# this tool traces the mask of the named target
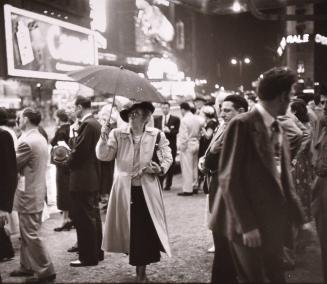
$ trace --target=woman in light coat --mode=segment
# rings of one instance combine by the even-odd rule
[[[105,224],[102,248],[106,251],[129,254],[130,264],[136,266],[137,281],[146,281],[146,265],[160,260],[160,251],[166,252],[171,257],[164,206],[158,175],[165,174],[172,163],[172,157],[169,143],[164,134],[157,129],[146,126],[154,110],[154,106],[148,102],[133,103],[129,101],[120,114],[121,118],[128,123],[127,127],[112,129],[108,125],[103,126],[101,136],[96,147],[96,153],[99,160],[106,161],[116,159],[117,168],[109,201]],[[158,157],[159,163],[152,161],[154,150]]]

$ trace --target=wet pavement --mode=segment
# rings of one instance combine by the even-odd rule
[[[164,192],[164,198],[166,209],[170,240],[173,255],[170,259],[164,253],[160,262],[148,266],[147,271],[149,281],[155,283],[206,283],[210,282],[213,254],[206,251],[211,245],[211,235],[205,225],[206,205],[206,196],[202,193],[193,196],[181,197],[176,195],[181,187],[181,176],[177,175],[174,179],[174,186],[170,192]],[[135,268],[128,264],[128,256],[121,254],[105,253],[105,259],[98,266],[73,268],[68,265],[70,261],[77,259],[77,255],[66,251],[76,242],[76,234],[75,230],[63,232],[53,232],[54,228],[60,226],[62,215],[57,211],[55,206],[49,206],[50,218],[45,221],[42,228],[42,235],[56,269],[57,275],[56,283],[123,283],[135,281]],[[288,282],[322,283],[322,278],[320,258],[320,252],[317,239],[302,253],[298,255],[295,270],[287,272]],[[12,238],[17,255],[11,261],[0,263],[0,269],[4,283],[15,283],[22,282],[26,279],[9,277],[9,272],[19,267],[19,240],[17,235]],[[102,209],[103,217],[106,212]]]

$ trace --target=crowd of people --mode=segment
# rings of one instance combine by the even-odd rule
[[[217,95],[215,105],[208,104],[202,99],[180,103],[180,115],[173,115],[168,101],[160,105],[161,115],[153,116],[155,109],[154,103],[142,101],[128,101],[119,107],[104,107],[96,116],[92,111],[90,98],[77,96],[72,109],[60,109],[55,112],[57,128],[51,140],[41,126],[41,112],[29,106],[18,113],[15,127],[8,122],[8,113],[4,108],[0,108],[0,167],[3,174],[0,180],[0,260],[13,258],[14,252],[4,225],[12,219],[12,210],[18,213],[20,236],[20,267],[9,274],[14,277],[28,277],[29,283],[52,282],[56,277],[55,269],[40,234],[43,208],[46,203],[46,171],[49,160],[56,166],[57,206],[63,213],[62,225],[53,229],[59,232],[76,228],[77,242],[67,251],[78,252],[78,258],[69,264],[73,267],[95,266],[104,259],[104,251],[127,254],[131,265],[136,267],[136,282],[147,282],[146,265],[160,261],[161,251],[171,256],[163,192],[172,190],[178,153],[183,184],[178,196],[189,197],[202,191],[207,194],[208,228],[212,231],[214,259],[212,267],[212,283],[274,282],[285,283],[284,270],[295,267],[297,253],[304,250],[309,242],[315,219],[321,246],[324,280],[327,281],[327,255],[325,227],[327,199],[324,189],[327,174],[326,146],[327,91],[323,90],[320,94],[307,94],[297,88],[295,74],[287,68],[276,67],[267,71],[260,77],[256,93]],[[107,209],[104,226],[101,221],[99,205],[103,201]],[[49,153],[48,143],[52,146]]]

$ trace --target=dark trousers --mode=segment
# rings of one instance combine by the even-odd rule
[[[77,239],[79,254],[79,260],[84,263],[91,264],[97,264],[99,260],[103,259],[103,251],[101,250],[102,238],[102,225],[100,215],[99,206],[98,204],[99,200],[98,193],[72,192],[72,213],[73,221],[75,225],[77,234]]]
[[[172,153],[172,155],[173,161],[171,166],[165,175],[161,177],[159,177],[159,180],[162,187],[163,187],[163,183],[165,179],[166,180],[165,185],[165,189],[170,189],[172,185],[172,182],[174,173],[175,163],[176,153]]]
[[[5,231],[4,227],[1,227],[0,225],[0,261],[5,258],[11,258],[14,256],[14,252],[10,238]]]
[[[283,261],[282,246],[278,249],[273,249],[269,248],[265,249],[261,247],[262,248],[250,248],[242,244],[241,240],[236,242],[232,241],[230,243],[231,250],[232,256],[237,273],[237,277],[239,282],[244,283],[264,283],[268,280],[273,283],[285,283],[285,279],[283,267]]]
[[[215,251],[212,269],[211,283],[237,283],[236,272],[233,261],[229,245],[229,240],[224,236],[213,231],[213,238],[215,247]]]

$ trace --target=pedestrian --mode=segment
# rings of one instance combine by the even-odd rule
[[[18,138],[18,147],[16,153],[18,170],[20,174],[19,184],[15,194],[15,198],[14,207],[18,212],[21,237],[20,262],[20,268],[11,272],[9,276],[16,277],[32,276],[35,274],[34,278],[27,280],[30,282],[43,283],[54,280],[56,277],[55,271],[47,250],[40,235],[42,220],[42,212],[44,208],[46,193],[46,173],[48,158],[48,149],[47,142],[38,129],[39,124],[41,121],[41,112],[32,108],[26,108],[20,112],[18,119],[18,125],[22,131],[22,135]]]
[[[160,179],[163,190],[167,191],[171,190],[172,183],[175,167],[175,161],[177,153],[177,135],[179,131],[180,121],[179,117],[175,116],[170,113],[170,107],[171,107],[169,102],[165,102],[161,104],[161,108],[163,115],[158,117],[155,117],[154,122],[154,126],[164,132],[169,142],[169,146],[171,150],[173,161],[171,166],[166,174]],[[163,188],[163,182],[165,179],[165,185]]]
[[[121,111],[120,115],[123,120],[129,123],[127,127],[112,129],[104,124],[101,136],[96,148],[97,157],[104,162],[116,159],[116,175],[111,193],[105,222],[102,248],[107,252],[125,253],[129,255],[129,263],[136,267],[136,276],[138,281],[146,281],[146,265],[160,261],[160,251],[166,252],[170,257],[171,253],[168,238],[168,233],[163,200],[158,179],[158,175],[166,174],[172,162],[171,152],[168,141],[163,132],[146,125],[155,108],[150,102],[128,102]]]
[[[14,251],[11,243],[10,238],[7,234],[4,227],[7,222],[8,224],[8,213],[12,212],[14,196],[17,184],[17,168],[15,151],[14,144],[11,134],[7,131],[0,128],[0,174],[1,172],[0,181],[0,262],[5,260],[10,259],[14,256]],[[0,109],[0,114],[6,113]],[[4,116],[0,116],[0,123],[3,117]],[[1,273],[0,275],[0,284],[1,282]]]
[[[73,221],[76,228],[78,249],[79,259],[70,262],[70,266],[75,267],[90,266],[94,266],[104,259],[104,254],[101,249],[102,237],[102,226],[99,208],[99,196],[100,186],[99,182],[100,176],[100,164],[96,157],[95,151],[95,147],[100,135],[100,131],[101,127],[98,121],[93,117],[91,107],[91,101],[88,97],[77,96],[75,102],[75,112],[80,124],[73,142],[72,149],[68,163],[70,170],[69,189],[71,193],[72,200],[72,204],[71,208]]]
[[[200,132],[203,125],[196,115],[192,114],[190,105],[186,102],[182,102],[180,106],[182,117],[181,121],[180,128],[177,140],[177,147],[180,151],[180,161],[183,183],[182,192],[177,193],[180,196],[189,196],[193,195],[193,190],[197,191],[198,187],[198,156],[199,146]]]
[[[238,116],[231,120],[225,132],[219,167],[219,189],[216,196],[219,200],[219,206],[223,210],[218,210],[215,216],[224,233],[230,240],[229,244],[237,274],[238,281],[242,282],[263,283],[266,279],[274,283],[285,283],[282,258],[285,232],[293,223],[300,227],[304,222],[303,213],[298,199],[294,192],[294,188],[290,170],[288,143],[277,120],[277,116],[285,114],[289,104],[291,88],[296,79],[295,74],[287,68],[277,67],[269,70],[260,77],[257,90],[259,101],[254,110]]]
[[[61,226],[54,228],[54,231],[60,232],[61,231],[68,231],[73,228],[73,223],[70,217],[71,199],[69,188],[69,178],[70,174],[68,166],[64,163],[66,155],[60,156],[60,158],[55,156],[56,151],[55,150],[58,146],[65,147],[69,148],[68,144],[69,142],[69,133],[70,129],[69,118],[65,110],[63,109],[58,109],[55,114],[55,119],[57,127],[54,137],[51,139],[50,143],[52,146],[52,161],[50,161],[56,165],[56,176],[57,198],[57,208],[63,212],[63,218]]]
[[[218,125],[218,121],[217,121],[214,107],[210,105],[205,105],[201,108],[200,113],[200,117],[201,115],[204,119],[204,126],[201,128],[199,144],[199,148],[198,157],[201,158],[205,153],[212,139],[214,132],[216,129]],[[198,173],[198,189],[201,189],[201,186],[204,181],[205,176],[202,172],[201,169]],[[206,189],[203,190],[206,191]]]
[[[315,178],[313,183],[312,198],[312,214],[314,217],[316,222],[317,230],[320,242],[324,283],[327,283],[327,234],[326,230],[327,222],[327,193],[326,189],[327,181],[327,117],[327,93],[321,93],[320,103],[323,107],[324,115],[320,122],[320,132],[318,136],[317,143],[315,144],[316,156],[317,157],[314,164]]]
[[[224,138],[224,133],[226,128],[232,119],[237,115],[248,111],[248,103],[241,95],[228,95],[221,104],[220,111],[220,115],[223,122],[214,135],[204,155],[201,159],[202,163],[199,163],[202,169],[206,174],[206,181],[208,185],[208,209],[210,215],[216,215],[218,210],[222,209],[215,206],[215,199],[219,186],[218,176],[219,172],[218,165],[223,144]],[[223,230],[219,225],[216,219],[208,225],[212,231],[214,243],[214,254],[215,252],[212,268],[212,272],[211,283],[232,283],[236,282],[236,272],[233,263],[231,254],[229,250],[229,243],[227,237],[223,234]]]

